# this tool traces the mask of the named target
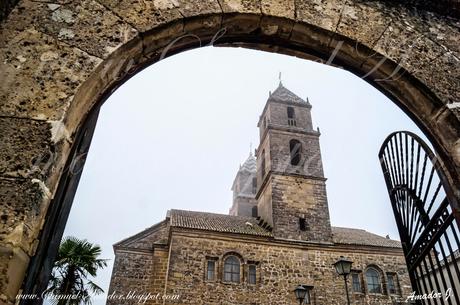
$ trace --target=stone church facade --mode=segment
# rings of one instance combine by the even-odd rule
[[[352,272],[348,278],[348,289],[352,304],[397,304],[412,291],[400,242],[359,229],[334,227],[330,225],[326,188],[319,143],[320,131],[313,128],[310,103],[291,92],[280,83],[279,87],[270,95],[259,119],[260,143],[255,156],[251,154],[239,169],[232,186],[233,204],[228,215],[170,209],[163,221],[114,245],[115,259],[107,304],[136,304],[144,296],[146,304],[253,305],[284,305],[299,304],[292,291],[299,285],[311,285],[311,304],[320,305],[346,304],[344,279],[336,274],[333,264],[343,256],[353,261]]]

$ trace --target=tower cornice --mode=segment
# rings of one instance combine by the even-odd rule
[[[318,137],[322,134],[318,131],[312,130],[304,130],[306,129],[290,126],[280,125],[276,124],[268,123],[266,128],[264,131],[260,140],[260,144],[262,144],[265,140],[269,131],[272,130],[289,132],[291,133],[305,135],[309,135]]]

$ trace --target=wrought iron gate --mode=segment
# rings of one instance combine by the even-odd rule
[[[379,157],[399,232],[413,290],[416,295],[435,293],[442,293],[442,297],[415,301],[416,304],[439,304],[460,305],[460,253],[459,226],[452,212],[449,200],[451,192],[447,183],[438,159],[427,145],[415,134],[405,131],[399,131],[389,135],[380,149]]]

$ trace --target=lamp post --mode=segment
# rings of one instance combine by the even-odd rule
[[[310,292],[313,288],[313,286],[305,285],[298,285],[295,289],[294,291],[296,298],[299,302],[299,305],[307,304],[311,304],[311,299]]]
[[[342,255],[339,260],[333,264],[338,274],[344,277],[345,287],[347,299],[347,304],[350,305],[350,300],[348,290],[347,280],[347,276],[351,273],[351,267],[353,262],[344,258]]]

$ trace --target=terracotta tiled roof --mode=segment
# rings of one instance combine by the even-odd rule
[[[339,227],[332,227],[333,239],[334,243],[343,244],[356,245],[360,245],[375,246],[384,247],[401,248],[401,243],[398,241],[389,239],[366,231],[362,229],[347,228]]]
[[[170,223],[172,227],[176,227],[203,230],[227,233],[232,233],[270,237],[274,237],[271,231],[260,226],[258,220],[252,217],[238,216],[182,210],[170,210],[168,214],[170,218]],[[401,245],[399,241],[389,239],[360,229],[337,227],[332,227],[333,238],[333,242],[339,244],[374,246],[383,247],[400,248]]]
[[[268,230],[261,227],[256,219],[251,217],[235,216],[220,214],[200,212],[180,210],[171,210],[169,214],[172,227],[177,227],[212,231],[252,235],[272,237],[272,233]]]

